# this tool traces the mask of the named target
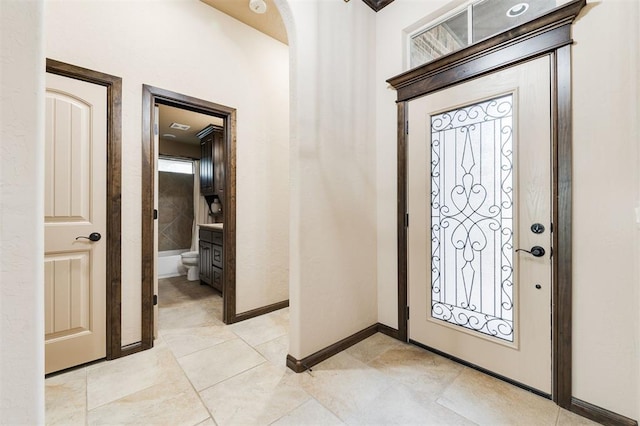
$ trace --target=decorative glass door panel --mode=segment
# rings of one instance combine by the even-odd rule
[[[407,231],[408,263],[408,288],[411,317],[408,322],[409,339],[546,393],[551,393],[551,202],[551,85],[549,57],[544,57],[506,69],[415,99],[408,103],[409,133],[407,137],[407,183],[409,226]]]
[[[511,342],[514,340],[513,289],[513,255],[512,250],[513,224],[513,93],[431,116],[431,187],[430,191],[432,247],[431,260],[431,314],[433,318]]]

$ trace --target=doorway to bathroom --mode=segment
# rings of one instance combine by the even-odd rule
[[[169,333],[185,327],[198,327],[211,324],[222,324],[222,294],[205,275],[206,269],[200,271],[200,263],[210,261],[206,249],[201,253],[199,241],[199,229],[207,224],[218,222],[217,226],[222,226],[222,212],[218,198],[214,199],[211,208],[201,192],[200,181],[201,162],[198,129],[208,128],[215,117],[161,105],[156,108],[158,120],[159,135],[157,149],[158,156],[156,164],[155,209],[158,213],[154,226],[156,262],[154,284],[158,302],[154,307],[154,334],[156,339],[160,331]],[[182,129],[176,129],[175,123],[179,123]]]
[[[142,340],[144,346],[151,347],[159,325],[158,318],[161,323],[170,322],[172,327],[191,326],[195,324],[181,324],[183,311],[190,311],[196,306],[203,311],[201,326],[222,321],[229,323],[235,312],[235,109],[191,97],[145,85],[143,89],[142,234]],[[201,229],[214,230],[219,237],[218,268],[223,274],[216,275],[218,286],[209,278],[209,256],[205,260],[206,265],[199,266],[203,254],[209,253],[200,246]],[[215,178],[220,190],[214,193],[206,185]],[[212,164],[215,151],[210,136],[217,138],[217,164]],[[158,306],[163,307],[163,314],[159,315]]]

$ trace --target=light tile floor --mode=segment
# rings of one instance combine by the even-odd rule
[[[296,374],[286,368],[285,360],[288,349],[288,308],[229,326],[222,324],[222,299],[210,288],[179,277],[160,280],[159,336],[153,349],[117,360],[90,365],[46,379],[46,423],[68,425],[160,424],[165,425],[430,425],[589,425],[594,423],[559,408],[552,402],[421,349],[378,334],[315,366],[312,372]]]

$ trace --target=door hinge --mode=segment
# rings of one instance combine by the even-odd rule
[[[550,232],[553,233],[554,231],[553,223],[550,223]]]
[[[153,295],[153,306],[156,306],[158,303],[158,295]]]
[[[408,121],[405,121],[405,133],[408,134],[409,134],[409,125]]]
[[[405,228],[408,228],[409,224],[409,215],[407,212],[405,215]]]
[[[406,311],[407,315],[405,316],[407,316],[407,320],[409,320],[410,316],[410,310],[409,306],[407,306]]]
[[[158,219],[158,210],[156,209],[154,209],[153,214],[153,219],[156,220]]]

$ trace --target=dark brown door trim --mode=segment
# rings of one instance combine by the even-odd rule
[[[532,21],[390,79],[387,81],[397,90],[398,112],[398,291],[398,319],[400,339],[407,341],[408,316],[407,297],[407,225],[406,221],[407,203],[406,126],[408,102],[413,99],[516,64],[542,56],[550,56],[551,62],[553,189],[553,240],[554,246],[553,267],[554,275],[552,296],[553,300],[553,360],[552,399],[563,408],[571,408],[571,308],[572,304],[571,199],[571,159],[572,155],[571,86],[570,36],[572,23],[585,4],[587,0],[575,0]]]
[[[380,11],[380,10],[388,5],[394,1],[395,0],[363,0],[365,4],[367,4],[370,8],[376,12]]]
[[[107,233],[106,240],[107,248],[106,271],[106,353],[107,359],[114,359],[123,355],[121,344],[121,116],[122,82],[121,78],[50,59],[46,59],[46,72],[88,82],[106,87],[107,91],[107,219]]]
[[[140,347],[141,351],[153,347],[153,297],[154,225],[153,220],[155,176],[154,161],[155,155],[152,142],[152,132],[154,120],[154,105],[161,104],[219,117],[224,121],[224,142],[225,184],[223,200],[224,246],[223,319],[225,323],[236,322],[236,282],[235,278],[236,266],[236,110],[233,108],[143,84],[142,97],[142,268],[142,337]]]

